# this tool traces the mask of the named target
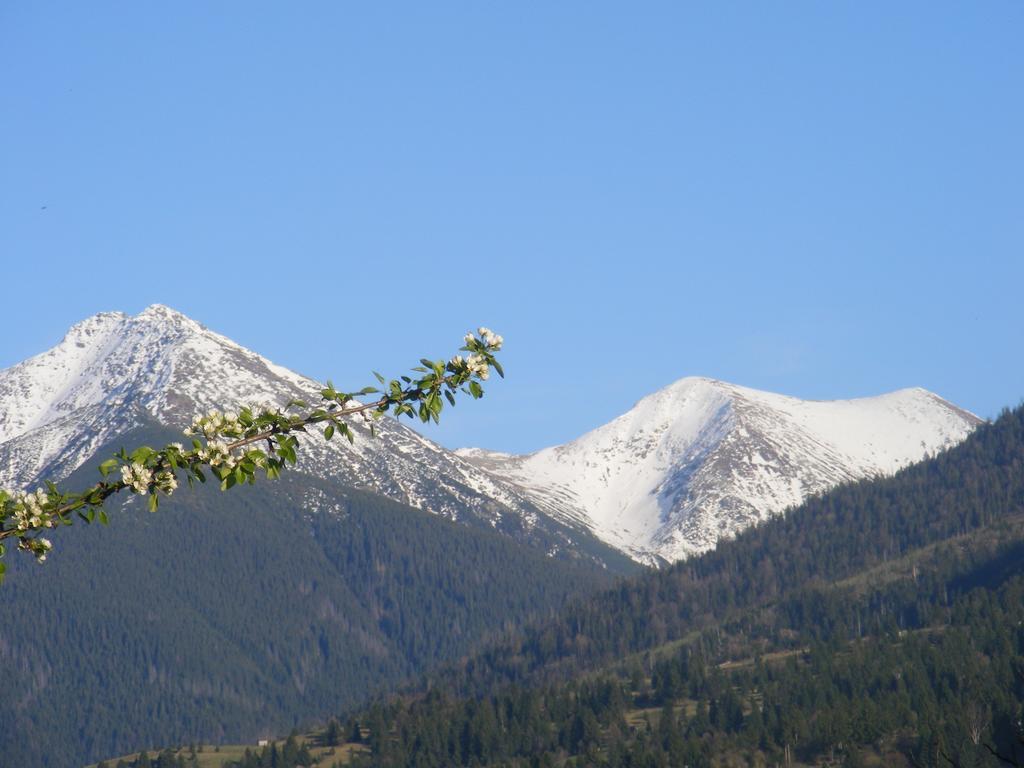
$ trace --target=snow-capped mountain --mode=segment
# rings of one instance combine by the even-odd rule
[[[804,401],[702,378],[687,378],[647,397],[626,414],[568,444],[520,457],[470,448],[452,453],[391,418],[380,421],[375,439],[365,424],[357,423],[355,445],[339,438],[329,443],[317,436],[303,436],[297,471],[331,478],[452,519],[493,526],[556,552],[585,551],[607,561],[608,546],[642,562],[672,561],[709,548],[719,539],[841,483],[891,472],[962,440],[981,420],[922,389],[908,389],[877,397],[833,402]],[[74,325],[56,347],[0,372],[0,488],[28,487],[43,478],[60,479],[96,456],[96,451],[135,427],[156,424],[180,431],[198,414],[256,403],[284,403],[293,398],[316,399],[321,384],[277,365],[167,307],[154,305],[136,316],[103,312]]]
[[[26,487],[43,478],[60,479],[94,456],[96,450],[134,427],[155,422],[180,431],[197,415],[213,410],[233,410],[245,404],[284,403],[296,397],[317,402],[321,384],[279,366],[167,307],[154,305],[133,317],[118,312],[97,314],[72,327],[59,345],[0,373],[0,488]],[[327,443],[319,435],[301,436],[298,471],[329,477],[453,519],[479,522],[527,536],[545,529],[550,536],[539,537],[544,546],[572,545],[572,533],[537,511],[517,487],[500,480],[391,418],[377,423],[377,438],[370,437],[368,424],[357,423],[355,444],[339,438]]]
[[[519,486],[539,507],[564,520],[590,529],[602,540],[640,560],[675,560],[712,548],[717,541],[841,483],[890,473],[961,441],[981,422],[977,417],[922,389],[907,389],[876,397],[835,401],[807,401],[703,378],[685,378],[641,400],[632,410],[572,442],[520,457],[468,448],[458,453],[495,477]]]

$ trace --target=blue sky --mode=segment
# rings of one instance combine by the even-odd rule
[[[98,311],[168,304],[286,366],[354,388],[370,382],[370,369],[398,373],[421,356],[448,356],[469,327],[485,324],[505,335],[507,380],[493,384],[483,402],[459,407],[428,434],[445,444],[525,451],[570,439],[626,410],[640,397],[685,375],[704,375],[807,398],[853,397],[921,385],[985,417],[1024,399],[1024,45],[1024,3],[984,2],[673,3],[5,3],[0,10],[0,251],[4,273],[4,328],[0,341],[0,368],[56,344],[68,325]]]

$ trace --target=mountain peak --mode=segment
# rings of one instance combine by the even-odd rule
[[[185,322],[196,324],[192,319],[182,313],[167,306],[157,303],[148,306],[135,317],[138,319],[149,319],[166,321],[178,323]]]
[[[522,457],[477,450],[453,455],[391,419],[379,423],[377,440],[335,441],[309,440],[303,452],[313,472],[339,477],[397,500],[455,518],[470,517],[532,533],[541,527],[569,547],[577,536],[593,537],[644,561],[673,560],[710,548],[719,539],[840,483],[892,472],[962,440],[981,420],[919,387],[856,400],[811,401],[743,387],[707,377],[689,376],[641,399],[629,412],[571,442]],[[154,304],[133,317],[119,312],[99,313],[75,325],[55,348],[0,372],[0,487],[24,487],[40,476],[59,478],[93,456],[97,448],[137,426],[154,421],[172,429],[184,428],[198,413],[315,396],[319,384],[274,364],[165,305]]]
[[[322,385],[273,363],[166,306],[156,304],[133,316],[118,312],[97,314],[79,323],[53,348],[0,373],[0,488],[29,488],[44,478],[58,481],[85,463],[96,461],[98,448],[115,444],[136,427],[185,428],[196,415],[214,410],[231,411],[243,405],[284,404],[293,399],[316,400]],[[302,447],[295,473],[326,478],[452,519],[505,531],[516,538],[536,544],[551,556],[620,560],[620,556],[585,532],[544,515],[512,485],[504,483],[393,419],[380,419],[372,437],[370,424],[355,418],[350,426],[359,436],[352,444],[340,438],[329,442],[314,434],[298,436]],[[336,514],[340,506],[314,483],[307,485],[302,500],[304,514]]]
[[[462,453],[467,460],[522,488],[542,510],[591,529],[598,537],[637,558],[675,560],[710,548],[721,538],[797,504],[808,496],[845,482],[891,473],[961,441],[981,420],[918,386],[877,396],[833,401],[806,400],[744,387],[705,377],[682,378],[640,400],[631,410],[569,443],[519,457],[478,451]]]
[[[101,312],[74,325],[56,346],[0,373],[0,444],[32,433],[31,449],[22,444],[17,454],[0,463],[0,485],[35,475],[60,454],[68,441],[78,442],[80,455],[115,431],[129,428],[146,415],[173,427],[183,427],[198,413],[214,409],[233,409],[243,404],[284,401],[315,391],[315,383],[271,363],[168,307],[156,303],[133,317],[120,312]]]
[[[123,323],[129,317],[121,312],[100,312],[74,324],[69,329],[62,341],[76,343],[107,332]]]
[[[134,325],[141,325],[167,332],[181,333],[183,331],[198,333],[205,331],[205,327],[180,312],[161,304],[152,304],[135,316],[118,311],[106,311],[97,313],[71,326],[58,346],[42,354],[48,358],[46,366],[53,367],[55,357],[61,356],[62,347],[72,347],[82,349],[101,347],[116,336],[130,336],[129,328]]]
[[[126,318],[127,323],[146,326],[165,334],[184,336],[198,334],[207,334],[211,333],[206,327],[181,312],[161,304],[152,304],[133,317]]]

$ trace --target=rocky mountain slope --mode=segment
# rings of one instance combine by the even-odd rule
[[[470,448],[452,453],[393,419],[382,421],[375,440],[364,423],[354,444],[305,437],[298,470],[362,488],[451,519],[496,528],[558,554],[588,552],[606,560],[616,550],[644,563],[671,561],[712,548],[716,541],[839,484],[892,472],[961,441],[981,420],[923,389],[908,389],[873,398],[828,402],[805,401],[702,378],[686,378],[641,400],[630,412],[570,443],[520,457]],[[26,487],[42,477],[63,477],[92,457],[97,447],[144,423],[156,422],[180,430],[198,413],[248,404],[315,397],[321,384],[275,364],[169,308],[155,304],[136,316],[104,312],[73,326],[57,347],[0,372],[0,487]]]
[[[295,397],[316,401],[321,384],[277,365],[171,309],[155,304],[134,317],[116,312],[98,314],[74,325],[56,347],[0,372],[0,488],[28,487],[43,478],[62,478],[93,457],[96,449],[141,424],[156,422],[180,431],[198,414],[262,403],[282,405]],[[556,553],[582,551],[619,557],[583,530],[552,520],[523,495],[522,490],[484,471],[395,420],[386,418],[377,424],[377,437],[371,438],[367,423],[357,423],[354,446],[339,438],[328,443],[318,436],[301,437],[298,471],[378,493],[393,500],[452,519],[502,530]]]
[[[632,410],[570,443],[520,457],[468,448],[459,453],[498,480],[516,485],[542,509],[571,523],[589,528],[601,539],[641,560],[675,560],[712,548],[716,541],[800,503],[803,499],[849,481],[888,474],[962,441],[980,422],[977,417],[922,389],[907,389],[876,397],[836,401],[807,401],[703,378],[685,378],[641,400]]]

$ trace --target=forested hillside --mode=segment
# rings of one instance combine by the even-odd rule
[[[486,636],[509,628],[529,615],[549,614],[563,606],[567,596],[610,583],[611,576],[589,563],[554,560],[488,530],[469,528],[329,481],[292,474],[274,482],[222,493],[214,487],[185,488],[153,515],[134,497],[124,510],[112,509],[109,528],[82,525],[53,534],[58,553],[43,569],[26,559],[12,563],[0,602],[0,666],[5,672],[0,698],[0,766],[74,766],[113,754],[174,743],[251,740],[353,705],[442,660],[458,657]],[[124,436],[125,445],[160,444],[167,434],[143,431]],[[71,487],[92,480],[92,468],[68,480]]]
[[[506,765],[581,765],[635,766],[824,763],[854,766],[882,759],[887,765],[995,765],[986,745],[1009,755],[1019,734],[1024,698],[1024,407],[980,429],[961,446],[890,478],[843,487],[742,535],[701,558],[637,578],[498,643],[433,680],[429,694],[395,700],[358,713],[350,722],[368,728],[369,766]]]
[[[592,665],[667,642],[706,625],[720,623],[760,606],[775,604],[798,587],[834,583],[859,576],[863,579],[895,569],[900,559],[938,549],[937,564],[944,563],[944,552],[955,550],[960,537],[987,531],[982,540],[1013,541],[1024,506],[1024,407],[1018,408],[974,433],[962,445],[886,479],[850,484],[811,500],[781,517],[745,532],[703,556],[627,581],[597,598],[572,604],[556,621],[535,625],[472,661],[459,680],[487,688],[496,681],[521,682],[554,674],[558,669]],[[919,570],[917,581],[931,577]]]

